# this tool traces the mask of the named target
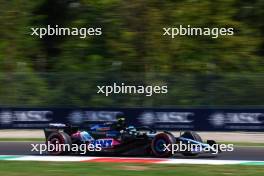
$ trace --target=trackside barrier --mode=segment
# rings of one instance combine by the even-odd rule
[[[85,128],[89,127],[91,124],[98,123],[116,121],[117,114],[123,114],[126,118],[128,124],[136,126],[148,126],[160,130],[184,130],[207,131],[241,131],[264,132],[264,109],[235,109],[221,108],[209,109],[205,108],[187,109],[168,109],[146,108],[81,108],[77,109],[65,108],[0,108],[0,129],[41,129],[47,127],[51,123],[64,123]]]

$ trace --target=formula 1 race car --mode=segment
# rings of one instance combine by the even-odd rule
[[[201,153],[218,153],[217,145],[214,140],[209,140],[205,143],[197,133],[192,131],[186,131],[181,133],[179,137],[175,137],[172,133],[166,131],[162,132],[158,132],[151,128],[145,126],[139,127],[120,125],[120,123],[105,123],[101,124],[94,124],[86,130],[82,130],[77,127],[74,127],[70,125],[60,124],[50,124],[50,127],[44,129],[46,139],[46,143],[53,144],[66,144],[70,146],[74,144],[78,146],[85,144],[86,145],[92,144],[97,147],[97,145],[99,146],[98,150],[90,150],[85,154],[91,155],[108,154],[112,155],[141,156],[170,157],[176,152],[186,156],[195,156]],[[47,152],[52,155],[59,155],[71,153],[76,153],[76,152],[55,149]],[[181,150],[175,146],[179,146],[179,144],[187,146],[187,144],[192,147]],[[195,144],[194,146],[189,144]]]

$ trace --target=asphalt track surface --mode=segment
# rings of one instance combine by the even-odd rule
[[[180,154],[176,154],[173,158],[186,159],[188,158],[193,159],[203,159],[224,160],[248,160],[263,161],[264,159],[264,147],[255,147],[249,146],[251,147],[246,147],[240,146],[242,147],[235,147],[233,152],[223,152],[221,153],[217,156],[210,154],[202,154],[198,156],[194,157],[185,157]],[[0,155],[40,155],[39,152],[34,151],[34,152],[31,151],[33,147],[32,146],[31,144],[41,144],[41,142],[0,142]]]

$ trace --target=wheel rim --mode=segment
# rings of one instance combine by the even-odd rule
[[[155,148],[158,153],[163,153],[167,151],[164,151],[165,147],[166,146],[163,146],[167,144],[165,140],[163,139],[158,139],[155,143]]]
[[[50,140],[50,143],[54,145],[59,144],[60,144],[60,142],[58,138],[54,138]]]
[[[55,137],[49,140],[50,144],[55,146],[59,144],[61,144],[61,142],[59,138]],[[48,152],[55,155],[58,154],[62,153],[62,151],[58,150],[56,150],[57,147],[55,147],[55,149],[50,151]]]

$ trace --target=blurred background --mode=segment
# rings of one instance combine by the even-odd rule
[[[0,0],[0,107],[177,107],[216,106],[263,107],[264,87],[264,19],[264,1],[260,0],[245,1],[241,0],[162,0],[135,0],[131,1],[119,0],[26,0]],[[140,95],[113,95],[106,97],[101,94],[96,94],[98,85],[110,85],[114,82],[135,85],[168,85],[168,94],[153,95],[151,98]],[[177,37],[173,40],[162,36],[164,27],[175,27],[188,24],[194,27],[233,27],[235,31],[235,36],[223,36],[213,40],[210,36]],[[81,39],[75,36],[47,36],[41,39],[35,36],[31,36],[31,27],[45,27],[49,25],[58,25],[62,27],[102,27],[103,35]]]

